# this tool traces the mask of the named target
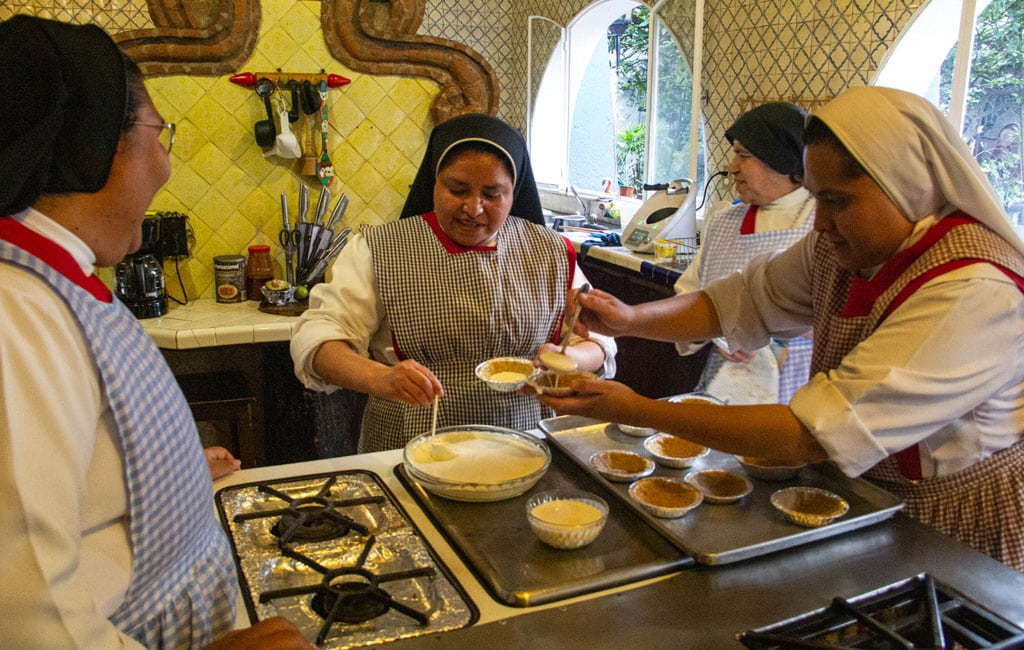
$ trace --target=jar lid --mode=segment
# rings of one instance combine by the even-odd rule
[[[250,254],[255,253],[267,253],[270,251],[270,247],[267,245],[252,245],[248,247],[248,251]]]

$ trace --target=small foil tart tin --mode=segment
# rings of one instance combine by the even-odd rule
[[[831,523],[848,512],[849,504],[845,499],[831,492],[819,488],[799,486],[780,489],[773,493],[770,499],[773,506],[785,515],[788,520],[797,525],[810,528],[823,526]]]
[[[591,466],[607,479],[614,482],[630,482],[649,475],[655,470],[655,462],[635,452],[623,450],[605,450],[592,454],[589,460]]]
[[[643,444],[646,451],[661,465],[675,469],[681,469],[690,467],[710,452],[709,448],[666,433],[660,433],[646,439]]]
[[[630,496],[649,512],[653,515],[660,518],[680,518],[701,504],[704,498],[702,493],[697,487],[686,481],[672,478],[656,476],[639,479],[630,485],[628,492]]]
[[[733,503],[750,494],[753,488],[752,483],[746,478],[737,473],[728,470],[718,469],[705,469],[691,472],[685,476],[685,480],[701,490],[705,501],[715,504],[722,504]]]

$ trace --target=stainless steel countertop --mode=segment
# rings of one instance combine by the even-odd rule
[[[215,483],[215,490],[232,484],[355,468],[374,471],[390,489],[480,610],[480,621],[470,628],[393,643],[400,648],[530,647],[535,648],[604,648],[608,647],[679,648],[740,647],[735,634],[828,605],[833,596],[852,597],[925,572],[980,603],[1000,603],[999,612],[1016,625],[1024,627],[1024,575],[967,548],[901,514],[873,526],[832,539],[725,566],[695,567],[669,575],[537,607],[513,608],[494,601],[394,475],[394,467],[401,462],[401,450],[384,452],[244,470]],[[240,599],[239,626],[248,625]]]

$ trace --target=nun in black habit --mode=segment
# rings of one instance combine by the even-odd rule
[[[453,118],[433,129],[425,155],[399,220],[377,226],[364,226],[340,254],[333,267],[331,281],[316,286],[290,343],[297,376],[308,388],[328,392],[344,387],[369,394],[358,447],[359,453],[397,448],[431,427],[431,406],[438,397],[438,426],[485,424],[528,430],[547,414],[532,396],[493,391],[475,377],[474,370],[479,363],[497,357],[533,357],[554,348],[562,332],[566,292],[587,282],[576,264],[574,248],[558,234],[546,228],[525,142],[516,130],[495,117],[473,114]],[[590,339],[573,338],[567,352],[582,369],[613,375],[615,347],[613,339],[596,336]]]

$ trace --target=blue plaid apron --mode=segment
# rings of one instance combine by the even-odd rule
[[[740,203],[725,210],[707,225],[704,239],[699,272],[701,290],[716,280],[743,268],[750,260],[762,254],[788,247],[800,240],[811,228],[813,221],[813,209],[803,221],[795,224],[793,228],[746,234],[741,234],[741,228],[749,205]],[[779,368],[778,385],[778,403],[788,404],[793,393],[808,380],[813,343],[809,338],[798,337],[778,344],[784,347],[785,353]],[[713,378],[734,362],[726,360],[722,355],[713,352],[709,357],[697,387],[697,391],[704,391]],[[802,203],[797,212],[803,211],[804,207]]]
[[[237,584],[229,544],[211,508],[212,482],[195,425],[187,403],[158,349],[132,314],[118,301],[104,303],[36,257],[11,243],[0,240],[0,259],[33,272],[47,282],[64,301],[77,320],[100,373],[100,379],[116,423],[122,450],[129,501],[130,537],[133,554],[132,578],[122,607],[109,618],[123,632],[149,648],[198,648],[206,645],[233,627]]]

